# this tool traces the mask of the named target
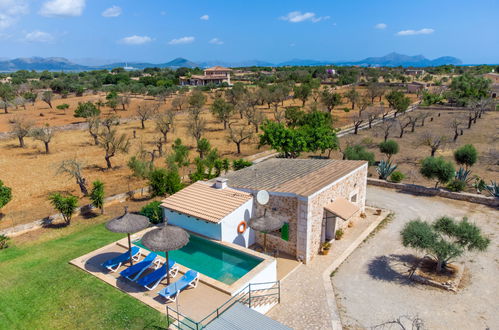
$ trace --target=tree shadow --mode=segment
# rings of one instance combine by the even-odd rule
[[[65,221],[53,223],[54,219],[50,218],[51,217],[47,217],[41,220],[43,221],[42,226],[43,228],[52,229],[61,229],[69,226],[69,223],[63,222]]]
[[[375,257],[368,265],[368,273],[373,279],[383,281],[391,282],[399,284],[412,286],[414,284],[410,278],[410,277],[416,268],[420,259],[411,254],[390,254],[392,255],[384,256],[386,255]]]

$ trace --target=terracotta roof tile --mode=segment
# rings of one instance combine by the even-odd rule
[[[215,223],[220,222],[224,217],[228,215],[244,203],[248,201],[252,198],[251,194],[228,188],[222,189],[216,189],[210,183],[198,181],[167,198],[163,200],[161,206],[177,212]]]

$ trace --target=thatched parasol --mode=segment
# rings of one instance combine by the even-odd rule
[[[166,267],[168,268],[169,259],[168,254],[169,251],[177,250],[181,248],[186,245],[189,241],[189,234],[183,229],[179,227],[175,226],[167,225],[166,220],[164,225],[157,229],[152,230],[148,232],[142,237],[141,241],[144,246],[148,249],[152,251],[164,251],[166,260]],[[167,269],[167,284],[170,285],[170,280],[169,269]]]
[[[266,253],[266,237],[267,233],[280,229],[284,224],[284,220],[272,215],[266,215],[266,211],[262,217],[255,218],[250,219],[249,225],[252,229],[264,233],[264,250]]]
[[[131,243],[130,234],[135,233],[148,227],[150,223],[148,218],[144,216],[127,212],[129,207],[125,206],[125,212],[124,214],[109,221],[105,225],[107,229],[113,232],[120,233],[126,233],[128,237],[128,241],[130,258],[130,265],[133,265],[131,250]]]

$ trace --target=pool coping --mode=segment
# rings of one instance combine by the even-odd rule
[[[198,236],[215,243],[223,245],[229,248],[263,260],[260,263],[243,276],[230,285],[217,280],[201,273],[200,274],[199,280],[207,285],[232,296],[238,294],[255,276],[273,263],[277,264],[277,260],[274,258],[265,254],[231,243],[217,240],[186,230],[190,234]],[[150,227],[141,231],[131,235],[132,245],[134,241],[140,240],[143,235],[149,231],[158,228],[157,226],[153,227]],[[115,242],[115,243],[123,247],[128,249],[128,242],[126,237]],[[189,269],[180,264],[177,264],[181,273],[185,274]],[[146,256],[143,252],[144,249],[141,249],[141,255]],[[164,259],[163,257],[159,256],[160,258]]]

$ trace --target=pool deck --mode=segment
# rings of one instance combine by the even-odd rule
[[[134,283],[119,276],[119,272],[129,267],[129,263],[123,265],[115,272],[110,272],[100,265],[104,262],[126,251],[126,238],[121,240],[117,241],[70,261],[70,263],[91,274],[101,280],[113,286],[155,309],[162,313],[166,313],[166,306],[178,311],[195,321],[199,321],[211,313],[232,297],[229,293],[220,288],[221,283],[202,275],[197,287],[193,289],[186,289],[180,293],[176,303],[166,303],[164,299],[157,294],[161,290],[166,286],[166,279],[161,282],[154,290],[149,291]],[[301,264],[290,256],[282,255],[276,258],[277,262],[277,272],[278,280],[282,280],[291,273],[298,268]],[[186,271],[186,267],[180,266],[180,272],[172,281],[176,280]],[[246,253],[262,255],[261,253],[254,251],[241,248]],[[142,236],[142,232],[140,235],[133,235],[132,239]],[[218,283],[214,287],[210,280]],[[273,260],[270,256],[264,256],[266,259]],[[251,279],[251,271],[241,279],[243,279],[249,274]],[[144,275],[153,270],[148,270],[142,275]],[[159,257],[164,263],[164,258]]]

